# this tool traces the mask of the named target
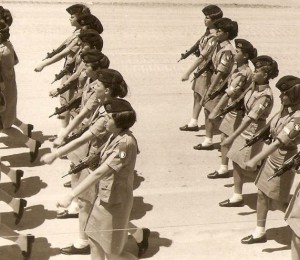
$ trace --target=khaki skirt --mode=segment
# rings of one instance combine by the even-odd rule
[[[226,114],[223,119],[220,125],[219,130],[223,133],[228,136],[232,134],[237,128],[241,123],[243,118],[243,111],[239,110],[240,111],[232,111]]]
[[[287,223],[293,231],[299,238],[300,236],[300,182],[290,202],[285,215],[285,219]]]
[[[206,71],[196,79],[193,81],[192,88],[193,91],[201,95],[202,98],[206,90],[210,84],[211,83],[211,79],[212,73],[210,71]]]

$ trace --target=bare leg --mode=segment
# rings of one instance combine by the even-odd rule
[[[193,107],[192,118],[196,120],[198,120],[199,116],[199,115],[201,111],[202,106],[200,106],[201,97],[199,93],[194,92],[194,102]]]
[[[300,239],[293,231],[291,243],[291,248],[292,260],[299,260],[300,258]]]
[[[261,227],[265,227],[266,225],[266,221],[267,215],[269,208],[269,198],[260,190],[258,190],[257,201],[257,226]]]
[[[89,237],[89,241],[91,250],[91,259],[94,260],[105,260],[105,253],[103,249],[96,241]]]
[[[88,237],[86,233],[84,232],[84,228],[92,205],[89,201],[80,199],[78,199],[79,213],[79,239],[85,241],[88,243]],[[88,244],[84,245],[87,246],[87,245]]]
[[[228,157],[227,156],[228,152],[230,147],[225,146],[221,146],[221,164],[224,165],[228,165],[229,161]],[[225,140],[228,136],[223,133],[221,135],[221,142]]]

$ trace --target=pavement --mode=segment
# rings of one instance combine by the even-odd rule
[[[133,129],[141,151],[137,161],[132,222],[138,226],[151,228],[149,251],[142,258],[158,260],[222,260],[257,259],[275,260],[290,259],[290,246],[291,232],[283,218],[285,213],[274,209],[268,214],[267,231],[268,243],[255,245],[242,245],[239,240],[252,232],[256,221],[256,187],[251,183],[245,184],[245,207],[225,210],[217,204],[232,195],[233,178],[221,180],[209,180],[205,175],[216,170],[220,162],[219,151],[195,151],[192,147],[202,141],[205,134],[203,129],[194,133],[180,132],[178,128],[190,120],[192,104],[191,82],[180,82],[181,76],[193,61],[192,57],[177,64],[181,53],[190,47],[204,31],[202,9],[206,4],[195,0],[181,1],[104,1],[89,2],[92,12],[102,20],[105,29],[103,36],[105,42],[103,52],[111,59],[111,66],[122,73],[130,88],[128,99],[137,111],[138,120]],[[35,125],[33,137],[43,142],[41,155],[50,151],[53,145],[48,139],[59,131],[60,125],[56,118],[49,118],[59,100],[48,98],[49,89],[58,87],[59,83],[50,84],[62,66],[62,61],[44,69],[41,73],[34,73],[35,66],[72,31],[65,10],[73,1],[25,1],[2,1],[3,5],[11,10],[14,20],[11,30],[11,38],[20,60],[16,68],[18,91],[18,118]],[[14,225],[11,210],[4,204],[0,203],[3,223],[22,233],[30,233],[36,236],[31,259],[36,260],[90,259],[90,256],[67,256],[59,254],[59,248],[70,245],[77,234],[77,219],[56,220],[56,201],[68,191],[62,185],[68,178],[60,178],[69,168],[68,160],[58,160],[50,166],[37,162],[30,165],[27,147],[21,147],[16,141],[1,135],[0,140],[2,162],[14,168],[24,170],[25,174],[20,191],[13,196],[28,199],[28,206],[19,225]],[[260,55],[269,55],[278,61],[280,73],[278,78],[287,74],[299,75],[299,62],[298,40],[300,33],[299,3],[295,1],[264,1],[252,0],[247,2],[241,1],[218,0],[214,2],[222,7],[224,14],[239,23],[239,38],[245,38],[252,42]],[[0,238],[0,260],[22,259],[18,247],[7,240]],[[13,195],[11,184],[2,176],[1,188]],[[278,91],[274,89],[275,103],[274,114],[279,108]],[[131,238],[128,247],[135,254],[137,249]],[[217,148],[220,140],[219,134],[214,140]],[[203,124],[204,115],[200,114],[199,124]],[[293,189],[300,179],[297,175]],[[274,86],[276,79],[269,83]]]

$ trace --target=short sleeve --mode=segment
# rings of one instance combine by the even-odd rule
[[[257,120],[262,117],[262,115],[266,113],[268,111],[269,107],[270,106],[272,102],[271,103],[271,98],[268,96],[264,96],[257,98],[254,103],[249,113],[248,112],[248,117],[254,120]]]
[[[89,130],[95,137],[100,138],[106,135],[107,134],[105,126],[104,127],[105,122],[104,117],[100,117],[98,120],[89,127]]]
[[[95,93],[95,91],[87,100],[85,104],[84,103],[84,107],[90,111],[95,111],[98,106],[99,106],[99,102]]]
[[[296,138],[299,139],[299,136],[300,130],[298,126],[299,125],[295,125],[295,119],[293,118],[288,122],[277,136],[277,139],[283,144],[288,144],[296,139]]]
[[[127,165],[128,160],[130,160],[130,152],[126,143],[127,142],[121,142],[117,144],[110,155],[108,156],[104,162],[107,165],[111,168],[116,172],[118,172],[126,165]]]
[[[201,54],[205,59],[209,57],[208,56],[215,50],[215,45],[216,47],[217,42],[214,37],[213,37],[209,39],[201,52]]]
[[[231,68],[234,61],[232,52],[230,51],[224,51],[221,56],[219,65],[217,67],[217,71],[227,74],[230,73]]]
[[[240,74],[233,80],[232,80],[229,86],[226,90],[226,92],[229,97],[233,97],[237,95],[237,94],[242,92],[245,85],[247,81],[247,77],[245,75],[241,74]]]

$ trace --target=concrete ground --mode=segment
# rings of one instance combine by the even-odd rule
[[[205,133],[203,129],[196,133],[179,132],[178,127],[190,120],[192,103],[191,83],[180,81],[181,75],[190,65],[193,58],[177,63],[181,53],[190,47],[204,31],[202,9],[207,3],[195,1],[165,0],[163,4],[150,4],[146,1],[104,1],[90,5],[93,14],[101,19],[105,29],[103,36],[105,42],[103,52],[111,59],[111,66],[122,73],[130,88],[129,98],[138,114],[138,121],[133,130],[138,140],[141,152],[138,158],[134,207],[132,215],[133,224],[150,228],[151,232],[149,249],[143,257],[159,260],[219,260],[258,259],[275,260],[290,259],[290,244],[291,232],[283,219],[283,213],[277,210],[271,211],[268,217],[267,229],[268,243],[255,245],[242,245],[239,240],[252,232],[255,226],[256,187],[252,184],[245,185],[245,206],[241,208],[225,209],[219,207],[218,203],[232,195],[233,178],[222,180],[208,180],[205,175],[216,170],[220,162],[219,151],[195,151],[192,147],[202,141]],[[51,88],[58,87],[60,83],[49,84],[62,66],[62,62],[52,65],[39,74],[32,70],[49,51],[56,47],[72,31],[65,8],[74,2],[68,0],[61,3],[49,1],[4,1],[3,5],[11,10],[14,20],[11,30],[11,38],[20,60],[16,68],[19,95],[18,114],[23,121],[32,123],[35,127],[34,137],[42,141],[41,155],[50,151],[52,144],[47,139],[57,133],[61,125],[56,118],[48,118],[58,104],[58,100],[49,98],[48,93]],[[58,160],[50,166],[39,163],[29,164],[28,150],[6,136],[0,136],[2,163],[24,170],[25,174],[20,191],[14,196],[28,199],[28,206],[20,224],[16,227],[10,208],[0,203],[3,223],[23,233],[31,233],[36,236],[31,259],[40,260],[90,259],[90,256],[67,256],[59,254],[59,248],[71,244],[77,233],[77,219],[56,220],[56,200],[67,191],[62,185],[68,178],[60,179],[69,167],[67,160]],[[298,50],[300,29],[299,4],[295,1],[265,1],[251,0],[245,4],[241,1],[218,0],[213,2],[223,7],[224,15],[239,22],[239,38],[245,38],[252,42],[260,55],[270,55],[279,62],[280,77],[288,74],[299,75],[298,61],[300,54]],[[22,259],[18,247],[4,239],[0,239],[0,260]],[[12,186],[3,175],[1,187],[13,195]],[[278,91],[274,88],[275,102],[274,112],[279,109]],[[130,239],[129,250],[136,252],[135,244]],[[214,140],[217,147],[220,139],[217,135]],[[203,124],[203,113],[199,122]],[[297,175],[295,185],[300,181]]]

